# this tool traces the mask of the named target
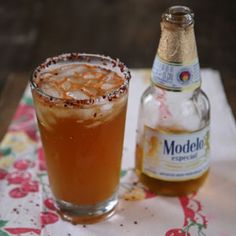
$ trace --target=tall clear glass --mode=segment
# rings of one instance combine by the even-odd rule
[[[64,219],[74,223],[92,223],[112,215],[118,202],[117,193],[119,182],[124,133],[130,73],[122,62],[107,57],[98,55],[73,53],[62,55],[48,59],[35,70],[30,82],[36,113],[47,165],[50,185],[56,201],[59,213]]]

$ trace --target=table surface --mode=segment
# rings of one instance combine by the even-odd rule
[[[0,28],[1,32],[0,39],[0,48],[1,52],[0,67],[0,140],[4,135],[28,80],[32,69],[46,57],[65,52],[77,51],[104,54],[120,58],[131,68],[151,68],[160,35],[160,29],[159,25],[161,14],[172,2],[151,0],[145,1],[140,0],[133,2],[132,0],[122,1],[109,0],[80,2],[75,0],[67,1],[19,0],[17,1],[6,1],[0,3],[0,13],[1,19]],[[196,18],[195,29],[201,66],[216,69],[220,71],[227,97],[232,108],[234,115],[236,114],[236,81],[234,77],[236,44],[234,40],[236,33],[236,16],[234,12],[236,1],[228,0],[226,5],[220,1],[213,1],[202,2],[195,0],[191,1],[183,0],[178,4],[186,4],[193,8]]]

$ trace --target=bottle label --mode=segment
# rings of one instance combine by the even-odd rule
[[[197,59],[190,64],[186,65],[184,65],[176,63],[172,63],[163,61],[158,55],[156,55],[153,66],[152,71],[152,81],[158,86],[171,90],[177,91],[194,88],[199,87],[201,82],[200,75],[200,68],[199,64],[198,59]]]
[[[144,131],[143,154],[143,160],[142,171],[147,175],[154,178],[171,181],[180,181],[198,178],[201,175],[208,170],[209,164],[209,127],[205,127],[204,129],[191,133],[183,133],[175,134],[171,133],[166,133],[152,129],[146,126]]]

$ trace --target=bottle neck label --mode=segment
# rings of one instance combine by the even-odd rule
[[[199,87],[200,87],[201,82],[200,75],[200,68],[198,59],[194,60],[192,63],[183,65],[184,64],[177,63],[173,63],[164,61],[157,55],[156,55],[153,66],[152,71],[152,82],[159,87],[169,90],[176,91],[189,90],[193,90]]]
[[[202,175],[208,170],[209,166],[209,127],[207,126],[201,130],[190,133],[183,133],[179,134],[175,133],[164,133],[160,131],[145,127],[144,131],[143,142],[143,153],[142,172],[151,177],[158,179],[172,181],[181,181],[198,178]]]

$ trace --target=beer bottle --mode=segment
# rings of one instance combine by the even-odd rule
[[[209,130],[210,106],[209,101],[206,95],[201,89],[201,81],[200,70],[195,39],[193,13],[188,7],[182,6],[172,6],[162,15],[161,26],[161,35],[159,45],[152,69],[151,81],[151,85],[142,95],[138,121],[138,125],[136,151],[136,170],[141,182],[147,186],[151,190],[159,194],[174,196],[183,195],[197,191],[207,177],[209,169]]]

